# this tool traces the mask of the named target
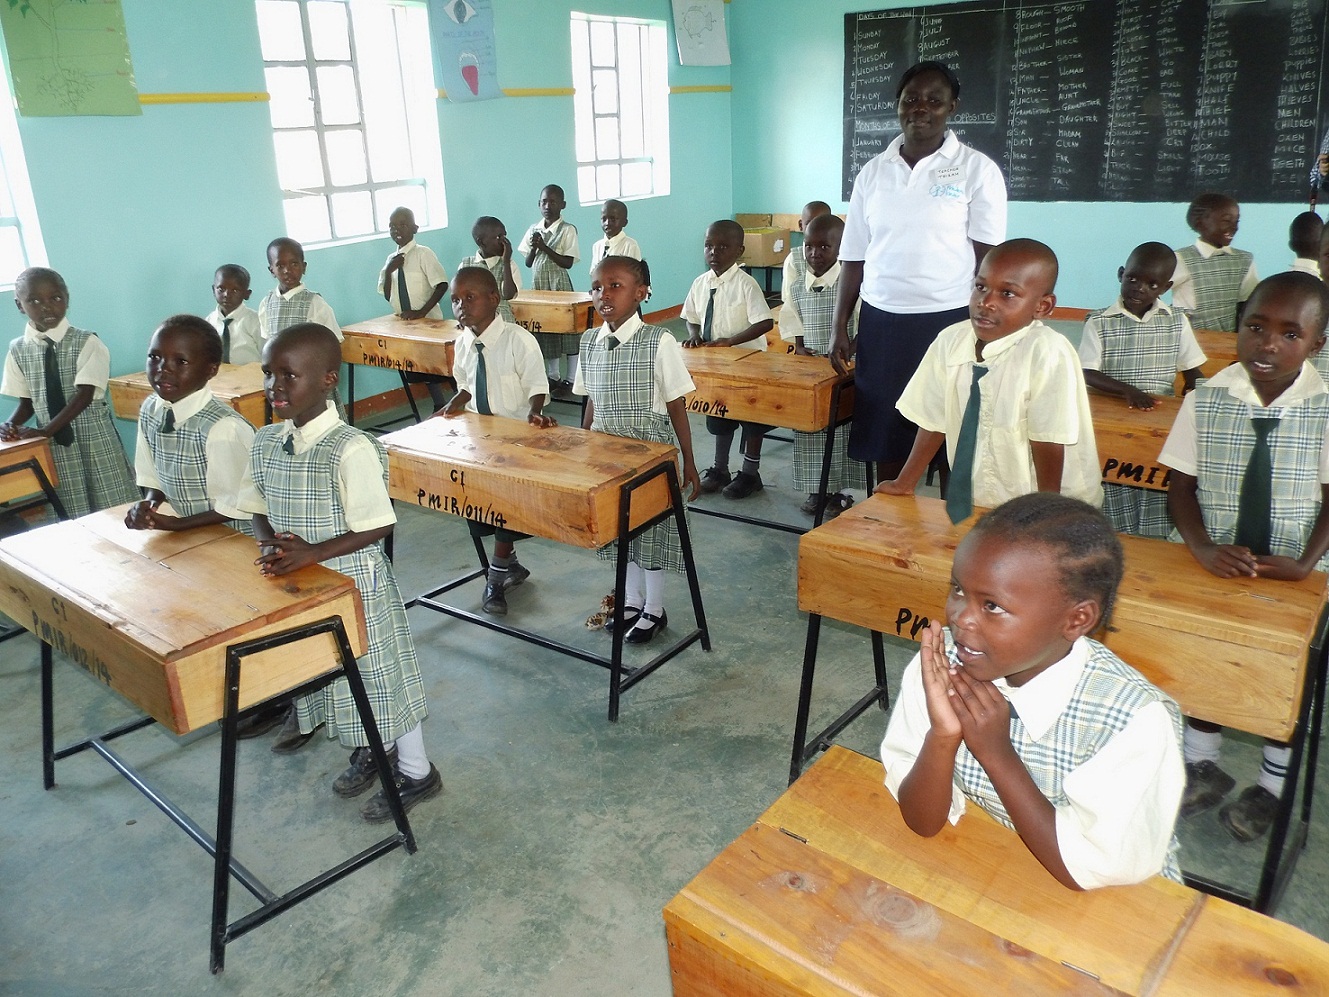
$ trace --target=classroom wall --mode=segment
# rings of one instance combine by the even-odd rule
[[[729,9],[732,34],[741,39],[760,36],[761,45],[733,45],[733,145],[735,152],[734,209],[741,212],[796,212],[810,199],[824,199],[841,212],[848,206],[840,197],[843,103],[844,13],[915,5],[901,0],[817,0],[734,0]],[[1008,234],[1040,239],[1053,247],[1062,263],[1057,298],[1064,305],[1092,308],[1109,304],[1117,293],[1116,272],[1134,245],[1152,238],[1179,247],[1196,238],[1186,226],[1184,204],[1056,202],[1011,204]],[[1293,255],[1287,248],[1287,224],[1305,205],[1245,203],[1235,245],[1254,253],[1260,275],[1286,270]]]

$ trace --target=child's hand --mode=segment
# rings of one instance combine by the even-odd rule
[[[951,699],[953,690],[950,678],[950,663],[945,653],[942,625],[939,621],[930,621],[928,628],[920,634],[920,644],[921,670],[932,735],[957,742],[962,738],[963,730]]]
[[[683,469],[683,489],[686,500],[690,502],[698,499],[701,493],[701,482],[699,474],[694,463],[685,461]]]
[[[715,338],[707,342],[700,343],[701,346],[710,348],[719,347],[729,347],[733,344],[729,337]]]
[[[913,494],[914,489],[907,487],[897,478],[883,481],[874,488],[874,494],[905,496]]]
[[[1329,178],[1329,154],[1325,153],[1321,153],[1318,157],[1317,162],[1319,173],[1322,178]]]
[[[280,576],[319,562],[317,548],[295,534],[289,533],[279,533],[263,545],[261,555],[255,562],[260,568],[262,574],[269,576]]]
[[[1271,556],[1256,556],[1256,572],[1259,577],[1277,580],[1298,581],[1304,579],[1310,573],[1311,568],[1305,567],[1296,559],[1285,556]]]
[[[1155,399],[1147,393],[1132,387],[1128,387],[1125,394],[1125,399],[1130,409],[1151,410],[1155,407]]]
[[[404,310],[399,313],[399,317],[404,320],[415,320],[425,318],[425,314],[424,310],[412,309],[409,310]]]
[[[440,417],[446,419],[455,418],[461,415],[465,410],[464,406],[455,406],[451,401],[449,403],[435,412],[432,417],[436,418]]]
[[[687,340],[682,343],[683,348],[688,349],[699,348],[705,345],[698,335]]]
[[[404,264],[404,254],[398,253],[390,258],[385,268],[385,276],[393,273],[402,268]]]
[[[1009,732],[1010,711],[1009,704],[992,682],[971,678],[961,666],[951,670],[951,705],[962,729],[964,742],[976,759],[987,768],[1000,754],[1013,752]]]
[[[793,355],[804,356],[812,356],[816,355],[806,349],[802,344],[795,342],[792,351]]]
[[[154,512],[155,508],[154,504],[146,498],[128,507],[125,519],[125,526],[132,530],[147,530],[156,528]]]
[[[538,230],[531,235],[531,245],[533,249],[538,250],[547,249],[546,245],[542,235]]]
[[[1257,577],[1258,560],[1245,546],[1208,544],[1191,548],[1192,554],[1207,571],[1221,578],[1246,577]]]
[[[504,260],[508,259],[512,256],[513,248],[511,242],[505,235],[501,241],[502,250],[501,255]]]
[[[0,423],[0,441],[8,442],[12,442],[16,441],[20,438],[18,434],[20,427],[16,426],[10,422]]]
[[[537,428],[550,428],[558,425],[557,420],[550,416],[545,415],[539,412],[531,411],[528,415],[528,424]]]

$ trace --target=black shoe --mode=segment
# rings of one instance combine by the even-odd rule
[[[510,561],[506,576],[503,580],[503,589],[506,591],[521,584],[529,578],[531,573],[528,569],[516,561],[515,558]]]
[[[399,793],[403,810],[408,812],[418,803],[440,794],[443,789],[441,777],[436,767],[431,764],[427,776],[417,780],[406,777],[394,764],[394,780]],[[363,819],[371,823],[382,823],[392,820],[393,815],[384,790],[382,788],[362,806],[360,812]]]
[[[1207,760],[1196,763],[1185,763],[1186,781],[1179,812],[1181,818],[1188,819],[1210,809],[1219,804],[1235,785],[1235,779],[1222,770],[1216,763]]]
[[[659,630],[663,630],[667,625],[667,613],[662,609],[658,617],[643,611],[635,627],[627,633],[625,639],[628,643],[637,644],[642,644],[650,642]]]
[[[817,512],[819,504],[823,501],[822,496],[812,492],[803,503],[799,507],[801,512],[807,515],[815,516]]]
[[[325,725],[321,723],[308,733],[301,733],[294,704],[288,707],[282,728],[271,745],[271,749],[274,753],[285,754],[290,754],[299,750],[307,744],[318,730]]]
[[[764,485],[758,473],[749,474],[745,471],[740,471],[729,485],[722,490],[723,497],[730,499],[740,499],[748,497],[752,494],[763,489]]]
[[[494,581],[492,573],[486,583],[483,596],[482,609],[486,614],[502,616],[507,614],[508,608],[505,596],[505,584],[501,581]]]
[[[1264,835],[1276,818],[1280,799],[1260,785],[1254,785],[1244,789],[1236,801],[1226,804],[1220,811],[1219,818],[1222,825],[1238,842],[1247,843]]]
[[[378,779],[378,770],[372,751],[367,747],[358,747],[352,752],[349,766],[333,781],[333,790],[339,797],[350,798],[358,796]],[[398,753],[395,743],[387,752],[388,761],[394,769],[397,763]]]
[[[728,471],[722,471],[712,467],[705,470],[700,477],[702,493],[713,493],[719,491],[732,481],[732,474]]]
[[[259,737],[283,723],[290,705],[288,701],[272,705],[245,719],[238,722],[236,728],[236,735],[238,739],[250,739]]]
[[[625,633],[630,633],[632,629],[642,614],[642,608],[638,607],[625,606],[623,624],[625,629]],[[612,635],[614,632],[614,622],[612,613],[611,611],[609,618],[605,623],[603,627],[604,631]]]

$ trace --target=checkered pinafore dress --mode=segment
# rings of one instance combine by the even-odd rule
[[[115,429],[105,396],[93,400],[73,421],[74,440],[68,447],[51,440],[51,449],[59,482],[56,490],[69,516],[75,518],[142,498],[120,438]],[[44,426],[58,413],[50,411],[46,395],[45,368],[45,341],[20,337],[11,343],[10,350],[29,388],[37,427]],[[70,326],[55,348],[57,367],[67,403],[73,401],[77,390],[75,382],[80,351],[93,333]]]
[[[307,288],[303,288],[287,300],[276,288],[268,293],[261,305],[264,310],[269,338],[290,327],[308,321],[309,311],[312,302],[318,295]],[[348,415],[335,387],[329,394],[329,399],[334,402],[339,418],[344,422],[348,421]]]
[[[1069,802],[1062,787],[1064,778],[1099,752],[1144,706],[1162,701],[1171,716],[1180,752],[1182,734],[1181,713],[1174,701],[1100,643],[1090,639],[1090,656],[1065,710],[1041,740],[1032,739],[1013,709],[1010,721],[1010,741],[1041,793],[1057,808]],[[966,797],[1010,829],[1015,827],[985,770],[963,743],[956,754],[955,779]],[[1178,839],[1173,834],[1161,875],[1181,883]],[[946,652],[952,662],[959,663],[949,629],[944,631]]]
[[[161,428],[168,406],[154,393],[145,399],[139,412],[139,425],[150,452],[161,490],[178,516],[184,518],[213,511],[213,501],[207,490],[207,439],[214,426],[227,419],[234,418],[249,426],[240,414],[214,398],[210,398],[200,411],[181,422],[177,422],[172,433],[162,433]],[[229,526],[248,535],[253,536],[252,519],[227,521]]]
[[[1214,253],[1205,259],[1192,244],[1176,251],[1185,264],[1191,276],[1195,305],[1191,318],[1192,326],[1199,329],[1234,332],[1236,311],[1242,281],[1254,260],[1251,253],[1235,249],[1230,253]]]
[[[1098,310],[1087,316],[1086,326],[1095,325],[1100,336],[1102,373],[1153,395],[1172,396],[1185,317],[1178,308],[1165,312],[1159,309],[1144,323],[1131,316]],[[1173,529],[1165,492],[1105,482],[1103,511],[1116,531],[1138,536],[1166,539]]]
[[[1329,387],[1329,344],[1328,344],[1310,357],[1309,361]]]
[[[796,258],[793,265],[790,293],[804,330],[803,340],[805,349],[818,356],[828,356],[833,327],[836,293],[833,286],[814,291],[806,288],[807,264],[802,258]],[[793,486],[796,491],[814,493],[819,489],[827,430],[811,433],[795,431],[793,451]],[[848,457],[848,439],[851,427],[847,424],[837,431],[833,449],[827,488],[828,494],[849,488],[864,488],[866,484],[862,467]],[[851,318],[849,333],[851,340],[856,335],[856,322]]]
[[[588,330],[580,340],[581,377],[594,406],[593,430],[636,439],[671,444],[675,442],[669,417],[652,411],[655,383],[655,362],[661,337],[670,335],[669,331],[661,327],[643,325],[628,341],[611,350],[602,342],[596,342],[600,330]],[[685,570],[681,544],[672,516],[630,542],[630,559],[645,570],[667,569],[680,572]],[[616,542],[599,549],[599,556],[607,561],[616,557]]]
[[[1296,558],[1302,556],[1320,509],[1322,490],[1319,480],[1319,463],[1329,419],[1329,394],[1321,394],[1292,405],[1259,410],[1258,415],[1280,419],[1269,438],[1273,469],[1271,531],[1271,553]],[[1208,534],[1215,544],[1234,544],[1242,480],[1256,439],[1251,424],[1253,406],[1232,396],[1226,389],[1205,384],[1196,389],[1197,497]],[[1317,570],[1329,570],[1329,553],[1316,564]],[[1181,540],[1175,530],[1170,539]]]
[[[368,648],[358,663],[375,718],[384,741],[392,741],[414,729],[427,715],[423,684],[407,618],[391,566],[378,542],[358,551],[321,562],[324,566],[351,576],[360,592],[367,626]],[[268,508],[267,517],[275,532],[291,532],[314,544],[350,532],[337,488],[340,461],[350,440],[363,435],[373,443],[383,467],[383,486],[387,484],[387,453],[376,438],[340,423],[304,453],[286,454],[282,448],[288,432],[285,423],[258,429],[250,460],[250,474]],[[345,678],[339,678],[320,692],[296,701],[301,731],[310,732],[318,722],[326,722],[329,737],[337,737],[346,748],[368,746]]]
[[[573,287],[569,272],[556,264],[547,253],[542,252],[537,254],[532,266],[532,290],[572,291]],[[570,348],[573,340],[567,336],[535,332],[535,337],[546,360],[560,357],[575,352]],[[559,223],[552,232],[546,235],[546,244],[552,249],[561,253],[565,233],[572,224],[560,219]],[[534,229],[541,229],[538,224]]]
[[[503,271],[504,265],[502,256],[494,258],[495,262],[491,265],[487,263],[486,259],[476,254],[464,257],[458,268],[472,266],[488,269],[494,276],[499,289],[500,302],[496,312],[504,321],[516,324],[509,302],[501,297],[504,276]]]

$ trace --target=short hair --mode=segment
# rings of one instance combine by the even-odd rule
[[[1048,246],[1040,241],[1028,238],[1015,238],[1002,243],[992,248],[984,258],[984,262],[994,254],[998,256],[1014,253],[1019,253],[1031,256],[1048,268],[1050,272],[1049,284],[1045,293],[1053,293],[1059,273],[1059,265],[1055,252]]]
[[[827,202],[819,200],[814,200],[805,204],[801,213],[811,213],[812,217],[831,214],[832,210],[830,206]]]
[[[546,184],[541,190],[542,193],[546,191],[556,191],[560,199],[566,200],[566,196],[563,189],[559,184]]]
[[[15,289],[17,293],[21,288],[30,286],[37,282],[43,281],[55,284],[68,297],[68,287],[63,277],[56,270],[45,267],[29,267],[22,271],[15,280]]]
[[[279,237],[274,239],[269,243],[265,254],[267,258],[271,258],[275,249],[278,251],[283,248],[287,248],[292,249],[299,253],[302,260],[304,256],[303,246],[295,239],[288,237]]]
[[[1271,276],[1261,281],[1244,304],[1242,314],[1246,314],[1257,297],[1263,294],[1273,294],[1283,296],[1305,295],[1314,297],[1318,305],[1319,313],[1316,325],[1317,331],[1322,332],[1329,323],[1329,284],[1311,274],[1297,271],[1286,271]]]
[[[1299,252],[1304,249],[1311,251],[1309,255],[1314,255],[1318,251],[1318,247],[1324,228],[1324,223],[1317,213],[1313,211],[1307,211],[1297,214],[1289,225],[1289,241],[1290,247]]]
[[[648,263],[643,259],[620,255],[610,255],[603,258],[593,269],[592,274],[596,273],[603,267],[610,264],[620,266],[630,271],[641,284],[649,288],[651,284],[650,272]]]
[[[744,240],[744,229],[738,222],[732,219],[719,219],[708,225],[708,229],[717,229],[732,237],[736,237],[740,243]]]
[[[310,347],[326,370],[338,370],[341,363],[341,347],[336,335],[331,329],[318,323],[307,322],[294,325],[280,331],[269,339],[265,351],[273,351]]]
[[[478,242],[481,231],[486,229],[495,228],[505,228],[504,224],[497,217],[491,216],[478,216],[473,225],[471,232],[473,240]]]
[[[223,343],[222,338],[213,325],[205,319],[195,315],[183,313],[170,316],[162,321],[158,327],[157,332],[168,331],[181,332],[196,337],[203,348],[205,358],[211,363],[221,363],[223,358]]]
[[[1044,547],[1056,562],[1059,583],[1064,593],[1076,602],[1094,598],[1100,607],[1099,627],[1106,627],[1111,616],[1124,569],[1124,556],[1121,544],[1111,525],[1101,512],[1083,501],[1052,492],[1036,492],[1013,498],[983,515],[972,529],[971,533],[998,537],[1013,544]]]
[[[1193,199],[1188,208],[1186,218],[1187,225],[1193,230],[1198,231],[1199,224],[1210,212],[1221,210],[1230,206],[1238,206],[1236,199],[1224,193],[1209,190],[1198,195]]]
[[[413,209],[404,205],[399,205],[392,210],[389,215],[389,218],[403,212],[411,216],[412,222],[414,222],[415,218]]]
[[[611,198],[605,200],[602,205],[602,210],[607,208],[614,207],[621,208],[626,217],[628,210],[627,206],[622,200]]]
[[[235,279],[241,281],[247,289],[250,286],[251,280],[250,272],[244,266],[233,263],[228,263],[217,267],[214,276],[214,280],[218,276],[223,276]]]
[[[477,281],[484,285],[487,291],[498,294],[499,290],[497,280],[491,270],[486,267],[478,266],[463,266],[456,271],[452,284],[453,288],[464,281],[472,280]]]
[[[1174,250],[1166,244],[1155,241],[1141,243],[1132,250],[1127,259],[1127,265],[1132,260],[1136,260],[1142,265],[1150,267],[1167,265],[1168,280],[1174,272],[1177,258]]]
[[[908,83],[916,77],[928,72],[938,73],[944,77],[951,91],[953,99],[958,99],[960,95],[960,82],[958,78],[948,65],[937,61],[926,60],[910,66],[903,74],[897,87],[896,100],[898,101]]]
[[[804,239],[811,237],[815,230],[828,230],[827,234],[835,232],[842,233],[845,226],[844,220],[833,214],[825,214],[813,217],[808,223],[804,231]]]

